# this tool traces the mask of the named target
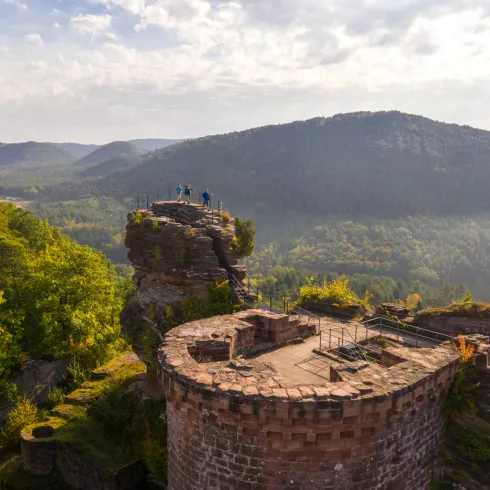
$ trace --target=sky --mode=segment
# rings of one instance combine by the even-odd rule
[[[490,130],[490,0],[0,0],[0,141],[68,141],[96,143],[137,138],[182,138],[229,132],[247,128],[363,110],[396,110]]]

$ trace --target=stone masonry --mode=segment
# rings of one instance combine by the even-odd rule
[[[286,380],[273,362],[264,362],[259,351],[265,343],[271,348],[283,349],[287,356],[288,340],[313,334],[315,327],[281,314],[253,310],[182,325],[168,332],[158,352],[158,374],[167,399],[169,466],[169,490],[428,490],[432,463],[437,454],[443,431],[442,405],[458,367],[458,356],[448,344],[432,348],[390,348],[382,352],[380,364],[358,361],[331,366],[330,381],[310,383],[297,383]]]

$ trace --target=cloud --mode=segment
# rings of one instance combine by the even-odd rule
[[[190,136],[361,109],[400,109],[490,127],[490,118],[480,108],[490,97],[486,84],[490,62],[490,6],[479,0],[269,0],[67,0],[57,2],[55,15],[52,0],[31,1],[26,12],[8,7],[8,21],[2,21],[2,4],[0,0],[0,43],[11,55],[0,55],[0,134],[25,139],[40,129],[56,133],[63,139],[107,140],[135,136]],[[26,51],[18,40],[35,30],[51,49]],[[25,124],[11,125],[2,114],[15,114],[15,122],[25,118]]]
[[[105,15],[85,14],[78,14],[70,18],[70,26],[81,34],[84,35],[89,35],[94,38],[109,31],[111,25],[112,19],[111,15],[103,14]]]
[[[16,6],[20,9],[23,10],[27,10],[28,8],[29,7],[25,4],[24,4],[19,0],[5,0],[3,1],[7,4],[11,4]]]
[[[27,43],[32,45],[41,47],[44,46],[44,42],[42,36],[36,33],[32,33],[25,36],[24,38]]]

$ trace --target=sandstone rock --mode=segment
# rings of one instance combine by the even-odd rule
[[[12,380],[17,386],[21,395],[27,397],[42,407],[47,403],[49,390],[57,386],[62,380],[66,374],[68,362],[65,358],[53,362],[38,360],[27,360],[22,367],[22,374]],[[0,401],[0,422],[5,421],[7,415],[12,405],[11,403]]]
[[[394,316],[398,317],[400,319],[404,319],[410,315],[410,310],[405,306],[400,304],[392,303],[381,303],[376,309],[375,316],[380,317],[386,317],[387,315]]]
[[[246,267],[238,264],[238,260],[229,245],[234,235],[233,222],[225,223],[213,212],[207,210],[200,206],[173,202],[157,202],[152,205],[151,211],[140,211],[143,219],[139,223],[131,219],[133,215],[129,215],[125,244],[129,250],[128,257],[135,269],[134,281],[137,288],[137,302],[130,306],[131,311],[125,311],[122,316],[123,327],[131,338],[135,337],[137,318],[155,316],[163,318],[167,315],[167,307],[171,306],[173,314],[179,317],[182,301],[191,295],[203,297],[209,284],[227,281],[231,273],[240,282],[244,282],[247,272]]]

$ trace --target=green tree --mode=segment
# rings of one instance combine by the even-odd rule
[[[88,368],[105,358],[110,346],[119,336],[119,315],[127,289],[118,284],[114,268],[102,254],[88,247],[79,245],[30,213],[10,205],[0,204],[0,382],[20,364],[23,357],[50,358],[66,357],[77,358]]]
[[[231,249],[234,251],[238,258],[244,258],[249,257],[253,253],[255,246],[255,238],[256,230],[252,220],[250,219],[243,221],[237,217],[235,220],[235,236],[230,244]]]

